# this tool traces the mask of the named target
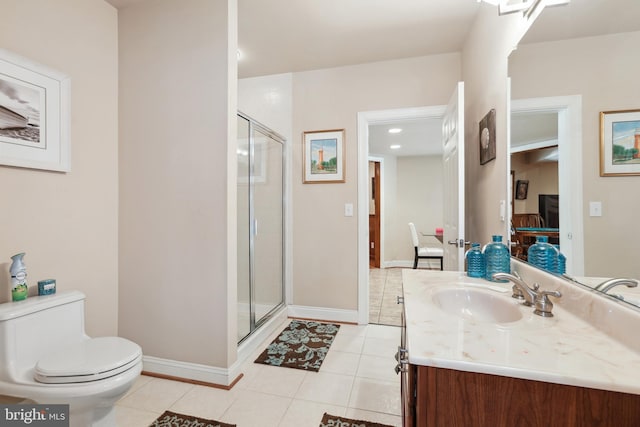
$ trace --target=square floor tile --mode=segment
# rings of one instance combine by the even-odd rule
[[[194,387],[193,384],[157,378],[154,378],[117,402],[120,405],[140,409],[161,414]]]
[[[356,336],[357,337],[346,335],[337,335],[334,339],[329,351],[333,350],[345,352],[358,353],[358,354],[362,352],[363,347],[365,339],[364,337]]]
[[[317,372],[306,376],[295,398],[299,399],[340,406],[348,406],[349,398],[355,376],[330,373]]]
[[[390,381],[399,381],[400,377],[395,372],[395,367],[397,363],[393,356],[384,357],[362,354],[360,360],[360,362],[357,369],[356,376],[359,377],[369,378]]]
[[[400,344],[400,338],[396,339],[391,339],[371,338],[367,337],[364,342],[362,350],[362,354],[366,354],[387,357],[389,356],[394,357],[396,352],[398,351],[398,347]]]
[[[401,336],[401,329],[397,327],[386,326],[380,325],[369,325],[366,337],[369,338],[395,339],[399,341]]]
[[[227,390],[204,386],[196,385],[168,409],[171,411],[208,419],[219,419],[231,405],[235,401],[237,394],[237,390]]]
[[[400,379],[396,382],[383,381],[374,379],[356,377],[349,402],[349,408],[361,409],[395,415],[401,415],[401,406]]]
[[[284,367],[266,366],[246,385],[246,389],[255,391],[287,397],[294,397],[307,373],[307,371]]]
[[[341,324],[337,336],[341,337],[344,335],[363,337],[367,334],[368,325]]]
[[[237,425],[237,427],[277,427],[285,414],[292,400],[291,398],[283,397],[246,390],[242,390],[238,392],[238,397],[221,418],[217,419],[220,421]]]
[[[334,373],[354,376],[358,368],[361,355],[358,353],[341,352],[336,350],[330,349],[325,358],[320,369],[320,372],[325,373]]]
[[[279,425],[279,427],[306,427],[308,426],[315,427],[319,425],[325,412],[339,416],[344,416],[347,408],[333,405],[294,399],[284,416],[283,419]]]
[[[393,415],[370,411],[362,410],[360,409],[348,408],[345,417],[358,420],[363,420],[392,426],[397,427],[402,427],[402,420],[401,416]]]
[[[115,417],[116,427],[147,427],[165,411],[159,413],[151,412],[134,408],[119,405],[115,404]]]

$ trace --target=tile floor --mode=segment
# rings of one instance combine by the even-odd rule
[[[324,412],[396,426],[401,426],[400,380],[393,370],[396,364],[394,357],[400,340],[400,328],[392,326],[372,325],[342,325],[318,373],[252,363],[255,359],[289,322],[285,322],[244,364],[244,376],[231,391],[143,376],[135,384],[131,391],[116,404],[117,427],[147,427],[165,410],[237,424],[238,427],[318,427]]]
[[[401,321],[402,305],[397,303],[397,297],[402,295],[402,268],[388,268],[382,269],[370,268],[369,273],[369,322],[375,324],[401,326]]]

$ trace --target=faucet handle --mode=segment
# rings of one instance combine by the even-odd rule
[[[553,317],[552,308],[553,310],[553,304],[548,297],[553,296],[559,299],[562,295],[561,292],[557,290],[553,291],[546,291],[544,290],[537,293],[535,300],[535,308],[534,313],[543,317]]]
[[[546,291],[544,290],[539,292],[542,295],[547,296],[553,296],[557,298],[559,298],[563,295],[562,294],[559,290],[551,291]]]
[[[514,284],[512,287],[512,298],[514,298],[522,302],[523,305],[528,306],[532,306],[533,304],[525,300],[525,297],[523,292],[518,286]]]

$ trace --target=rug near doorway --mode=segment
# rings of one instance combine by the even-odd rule
[[[344,417],[340,417],[324,413],[322,420],[319,427],[381,427],[394,427],[389,425],[372,422],[361,420],[357,420]]]
[[[293,368],[317,372],[320,368],[323,361],[339,329],[340,325],[310,321],[293,320],[281,333],[262,353],[255,361],[256,363]]]
[[[236,427],[236,424],[229,424],[207,419],[176,413],[169,411],[165,411],[162,415],[155,420],[149,427]]]

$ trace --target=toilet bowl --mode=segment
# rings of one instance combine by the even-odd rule
[[[84,294],[77,291],[65,291],[56,294],[29,298],[23,301],[0,304],[0,394],[29,400],[41,404],[70,404],[70,426],[115,426],[114,404],[130,389],[142,370],[142,351],[138,345],[126,339],[118,337],[89,338],[84,332]]]

